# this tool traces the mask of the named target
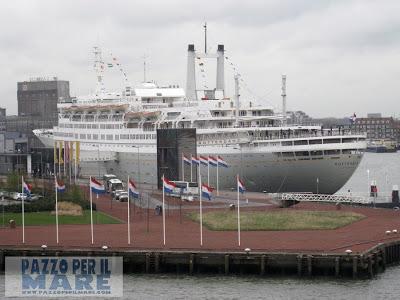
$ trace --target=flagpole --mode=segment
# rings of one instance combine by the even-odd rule
[[[165,205],[165,190],[164,192],[165,186],[164,179],[165,179],[163,174],[162,178],[163,184],[163,191],[162,206],[163,204],[162,208],[163,224],[163,243],[165,247],[166,242],[166,238],[165,221],[165,209],[164,211]]]
[[[199,177],[201,176],[201,161],[199,157],[198,171]],[[200,179],[196,180],[199,181],[199,180]]]
[[[55,177],[56,175],[56,164],[57,148],[57,143],[55,140],[53,147],[54,147],[53,154],[53,170]]]
[[[63,161],[63,167],[64,177],[66,177],[66,146],[65,148],[66,144],[66,141],[63,141],[64,145]]]
[[[193,168],[192,170],[193,162],[193,157],[191,154],[191,182],[193,182]]]
[[[207,171],[207,185],[209,185],[209,181],[210,171],[209,165],[210,167],[209,159],[209,155],[207,161],[208,162]]]
[[[58,143],[60,147],[59,146],[58,153],[58,174],[61,175],[61,160],[60,162],[61,155],[61,151],[62,151],[61,147],[61,143],[60,142]]]
[[[92,178],[90,175],[90,182],[89,186],[90,190],[90,212],[91,228],[91,244],[95,243],[94,242],[93,231],[93,207],[92,203],[93,205],[92,194],[92,190],[91,186]]]
[[[58,191],[57,187],[58,183],[57,181],[57,177],[55,175],[55,195],[56,195],[55,199],[55,203],[56,219],[56,242],[58,245],[59,241],[59,235],[58,212]]]
[[[217,196],[219,196],[219,168],[218,155],[217,158]]]
[[[239,175],[237,175],[237,209],[238,225],[238,245],[240,246],[241,239],[240,234],[240,198],[239,181]]]
[[[24,213],[24,196],[22,196],[22,243],[25,243],[25,230]],[[24,179],[22,175],[22,182],[21,186],[22,194],[24,193],[24,187],[23,189],[24,183]]]
[[[130,187],[129,189],[130,179],[128,174],[128,186],[127,184],[128,188],[128,242],[129,246],[131,244],[131,240],[130,225]]]
[[[77,159],[75,155],[74,160],[74,183],[76,186],[77,174]]]
[[[204,245],[203,244],[203,228],[202,211],[202,188],[201,175],[199,170],[199,189],[200,207],[200,246]]]
[[[184,172],[184,163],[185,165],[184,159],[184,155],[182,152],[182,157],[181,161],[182,165],[182,181],[185,181]]]
[[[69,177],[69,184],[71,185],[72,178],[71,175],[72,168],[71,163],[71,142],[68,141],[68,161]]]

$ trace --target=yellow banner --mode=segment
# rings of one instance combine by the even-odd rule
[[[76,141],[76,145],[75,149],[76,153],[76,159],[78,163],[80,160],[80,141]]]
[[[54,163],[58,163],[57,150],[57,141],[55,141],[54,144]]]
[[[70,142],[69,149],[70,153],[69,158],[70,156],[70,162],[73,162],[74,158],[74,141],[70,141],[69,144]]]
[[[63,141],[59,141],[60,146],[59,149],[59,164],[63,164],[64,163],[63,156]]]

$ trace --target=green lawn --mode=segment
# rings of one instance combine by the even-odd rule
[[[29,213],[25,213],[25,226],[36,225],[51,225],[55,224],[55,215],[53,215],[49,212],[31,212]],[[84,210],[82,216],[59,216],[59,225],[72,224],[90,224],[90,210]],[[93,220],[94,224],[116,224],[121,223],[121,221],[101,212],[93,211]],[[22,213],[5,213],[5,223],[12,219],[16,221],[17,225],[22,225]],[[3,216],[0,212],[0,223],[3,219]]]
[[[241,212],[241,230],[253,230],[257,231],[266,230],[276,231],[283,230],[310,230],[335,229],[352,223],[366,217],[363,215],[351,212],[327,211],[293,211],[283,210],[285,211],[263,212]],[[237,211],[216,211],[203,214],[203,225],[210,230],[225,231],[237,230]],[[191,213],[187,216],[194,221],[199,222],[199,213]]]

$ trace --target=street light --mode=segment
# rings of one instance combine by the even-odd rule
[[[367,182],[368,180],[367,184],[368,186],[367,193],[367,198],[370,194],[370,171],[371,170],[367,169]]]

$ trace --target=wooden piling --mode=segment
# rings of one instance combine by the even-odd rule
[[[371,254],[368,258],[368,276],[371,278],[373,278],[374,273],[373,272],[373,260]]]
[[[340,259],[339,257],[335,257],[335,275],[337,278],[340,274]]]
[[[150,256],[151,254],[147,252],[145,255],[145,271],[147,274],[150,273]]]
[[[358,264],[357,266],[358,262],[358,258],[357,256],[353,256],[352,267],[352,277],[355,278],[357,277],[358,269],[357,271]]]
[[[190,254],[189,261],[189,274],[192,275],[194,270],[194,254]]]
[[[309,255],[307,257],[307,271],[308,276],[311,276],[312,274],[312,257],[313,256]]]
[[[266,262],[266,255],[262,255],[261,257],[260,264],[260,274],[261,276],[265,274]]]
[[[155,262],[154,269],[155,273],[159,273],[160,269],[160,253],[155,253]]]
[[[298,255],[297,258],[297,275],[300,276],[302,275],[302,262],[303,258],[302,255]]]
[[[2,250],[0,250],[0,272],[4,270],[5,270],[5,260],[4,251]]]
[[[375,274],[378,274],[380,269],[379,266],[379,259],[380,261],[379,253],[380,252],[376,251],[373,256],[374,262],[374,270]]]
[[[228,275],[229,273],[229,261],[230,259],[229,254],[225,254],[224,261],[225,270],[225,274]]]

